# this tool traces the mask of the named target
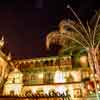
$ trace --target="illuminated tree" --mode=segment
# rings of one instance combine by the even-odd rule
[[[46,40],[46,45],[48,49],[51,43],[57,43],[62,46],[62,50],[61,48],[60,52],[63,52],[71,48],[71,49],[82,48],[87,52],[88,57],[89,65],[94,76],[95,89],[96,87],[95,75],[96,73],[99,77],[100,75],[100,67],[98,62],[97,55],[99,50],[100,44],[100,22],[99,24],[100,18],[100,11],[96,13],[94,17],[89,22],[87,21],[84,25],[80,19],[70,6],[68,5],[67,7],[71,10],[75,17],[76,17],[77,21],[69,20],[70,19],[61,21],[61,23],[59,25],[59,30],[55,31],[57,32],[52,32],[48,34]],[[96,88],[96,92],[97,94],[97,90]]]

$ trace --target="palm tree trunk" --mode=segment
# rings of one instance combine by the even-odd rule
[[[94,57],[94,61],[96,72],[96,73],[100,78],[100,68],[98,60],[96,54]]]
[[[89,65],[91,69],[93,76],[93,78],[95,89],[97,100],[99,100],[99,97],[98,92],[96,79],[95,74],[100,75],[100,71],[98,62],[96,54],[95,49],[90,49],[88,52],[88,57]]]

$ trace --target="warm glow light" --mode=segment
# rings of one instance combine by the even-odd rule
[[[36,89],[32,88],[32,93],[36,93]]]
[[[23,79],[22,81],[23,77],[23,74],[16,68],[11,72],[9,74],[7,80],[4,86],[3,94],[6,95],[10,95],[11,93],[12,90],[14,93],[14,95],[21,95],[21,91],[23,84]]]
[[[43,77],[43,73],[40,73],[38,76],[39,79],[42,79]]]
[[[66,90],[65,86],[58,86],[56,89],[56,91],[62,94],[66,92]]]
[[[80,63],[85,64],[87,64],[87,56],[84,56],[80,57]]]
[[[58,70],[58,71],[55,72],[54,81],[56,83],[64,83],[65,81],[64,77],[64,73],[63,72]]]
[[[44,92],[44,93],[49,94],[49,90],[55,87],[51,86],[46,86],[43,88]]]
[[[19,95],[21,91],[21,85],[19,84],[14,84],[14,87],[13,85],[12,89],[15,93],[15,95]]]
[[[10,91],[14,91],[14,95],[21,95],[21,92],[22,84],[10,84],[12,85],[8,84],[4,87],[4,91],[3,94],[6,95],[10,95]]]
[[[81,72],[79,71],[72,71],[71,74],[73,78],[74,81],[79,81],[77,82],[81,81]]]
[[[74,90],[72,90],[76,87],[72,85],[74,84],[70,84],[68,88],[69,92],[72,98],[73,96],[74,98]]]

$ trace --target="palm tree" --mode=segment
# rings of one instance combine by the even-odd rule
[[[90,67],[94,77],[95,91],[96,89],[97,99],[99,100],[98,95],[98,91],[96,87],[97,86],[96,83],[95,75],[96,73],[99,77],[100,75],[100,67],[98,62],[97,55],[99,50],[100,44],[100,22],[99,24],[100,18],[100,11],[96,13],[92,20],[91,19],[89,23],[88,21],[84,24],[83,24],[79,17],[77,15],[69,5],[66,7],[69,8],[74,15],[76,17],[77,21],[69,20],[70,19],[66,20],[63,20],[59,25],[59,30],[55,33],[56,32],[51,32],[51,33],[47,35],[46,41],[46,45],[48,49],[50,47],[48,46],[52,43],[57,43],[61,45],[62,45],[62,50],[61,48],[60,52],[63,52],[69,49],[78,48],[76,47],[81,48],[82,48],[87,52],[89,64]]]

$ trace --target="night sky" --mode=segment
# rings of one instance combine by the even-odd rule
[[[3,0],[1,1],[0,2],[0,30],[2,36],[2,33],[5,37],[5,41],[6,41],[5,45],[7,49],[8,48],[14,58],[28,58],[44,56],[48,56],[48,52],[49,53],[46,49],[45,44],[45,38],[48,33],[53,30],[57,29],[57,25],[61,19],[66,18],[73,16],[66,8],[67,3],[68,4],[72,5],[71,6],[84,22],[85,20],[89,19],[94,13],[96,9],[97,10],[99,9],[100,1],[98,0],[15,0],[11,1],[9,0],[7,1]]]

